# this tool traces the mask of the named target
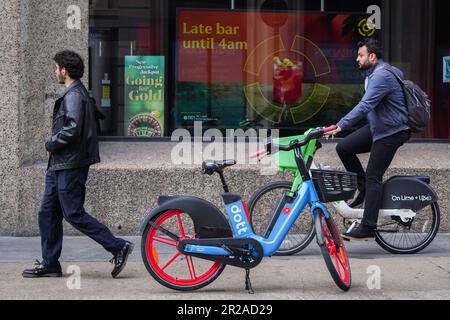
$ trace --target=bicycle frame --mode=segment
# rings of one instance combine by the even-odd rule
[[[227,212],[234,232],[235,238],[252,238],[260,243],[264,251],[264,257],[272,256],[278,250],[288,234],[290,230],[306,206],[310,204],[311,208],[310,213],[313,218],[315,208],[320,208],[328,219],[329,214],[325,206],[320,201],[312,180],[308,180],[302,184],[295,199],[291,204],[287,203],[283,208],[281,213],[276,221],[275,225],[268,238],[265,238],[255,234],[252,229],[245,210],[242,201],[233,202],[226,205]],[[188,252],[207,255],[219,255],[230,256],[230,252],[226,249],[212,246],[188,245],[184,251]]]
[[[303,181],[296,193],[292,202],[284,204],[281,210],[278,210],[275,222],[270,234],[266,237],[259,236],[254,233],[249,222],[247,210],[241,199],[226,203],[226,208],[232,227],[235,238],[250,238],[259,242],[263,249],[264,257],[271,256],[278,250],[288,234],[290,230],[306,206],[309,204],[311,217],[314,218],[314,211],[318,208],[322,210],[327,220],[330,216],[325,206],[319,201],[319,197],[309,173],[303,161],[300,151],[296,149],[295,156]],[[197,254],[208,255],[217,255],[230,256],[232,253],[225,249],[213,246],[193,245],[187,245],[185,251]]]
[[[341,217],[347,219],[351,219],[362,220],[364,213],[364,209],[354,209],[349,206],[345,201],[336,202],[331,203]],[[409,209],[381,209],[379,212],[379,217],[388,217],[397,216],[403,219],[410,219],[414,218],[417,214],[413,211]]]

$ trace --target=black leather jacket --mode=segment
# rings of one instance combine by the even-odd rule
[[[95,108],[92,104],[86,89],[79,79],[69,86],[63,96],[56,101],[53,114],[53,122],[52,137],[46,142],[45,147],[51,154],[48,164],[48,170],[64,170],[85,167],[100,162],[99,150],[96,125],[95,116]]]

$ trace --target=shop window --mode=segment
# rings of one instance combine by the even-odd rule
[[[356,43],[365,36],[380,37],[380,30],[369,30],[360,22],[367,18],[367,1],[275,0],[164,1],[156,0],[90,0],[90,88],[105,118],[101,123],[101,134],[105,136],[169,136],[177,128],[193,129],[194,121],[202,122],[204,130],[211,128],[225,129],[274,128],[281,129],[283,134],[293,134],[311,127],[333,124],[354,107],[363,94],[362,78],[356,67]],[[381,5],[381,0],[369,3]]]

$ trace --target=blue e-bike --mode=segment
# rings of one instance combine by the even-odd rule
[[[295,193],[287,193],[282,196],[276,207],[265,236],[256,235],[252,229],[246,204],[239,195],[230,193],[223,174],[224,169],[235,164],[235,160],[217,161],[205,161],[202,165],[203,174],[219,174],[225,192],[222,197],[228,214],[228,220],[219,209],[209,202],[199,198],[188,196],[159,196],[158,206],[149,211],[141,227],[142,240],[141,251],[144,264],[151,275],[161,284],[172,289],[186,291],[202,288],[213,282],[221,273],[227,264],[246,270],[245,284],[249,294],[253,292],[250,280],[250,269],[254,268],[266,257],[272,256],[279,248],[305,207],[309,204],[311,217],[315,227],[317,242],[320,247],[328,269],[338,287],[345,291],[351,288],[351,274],[349,261],[343,242],[332,218],[323,202],[323,193],[330,189],[331,181],[334,200],[341,196],[344,201],[352,197],[356,188],[356,177],[353,173],[323,171],[328,177],[332,174],[332,180],[323,181],[320,171],[316,171],[313,179],[303,160],[301,149],[313,139],[321,139],[324,134],[336,129],[334,127],[311,130],[302,141],[295,140],[288,145],[276,145],[271,139],[267,142],[264,153],[270,153],[277,148],[281,152],[294,151],[296,163],[301,175],[302,181]]]

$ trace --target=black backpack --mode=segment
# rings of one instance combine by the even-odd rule
[[[431,102],[428,96],[418,85],[411,81],[407,80],[402,80],[398,74],[391,68],[385,64],[384,68],[395,76],[402,88],[404,93],[407,107],[409,115],[407,121],[410,127],[412,132],[416,133],[424,131],[428,124],[430,120],[430,114]]]

